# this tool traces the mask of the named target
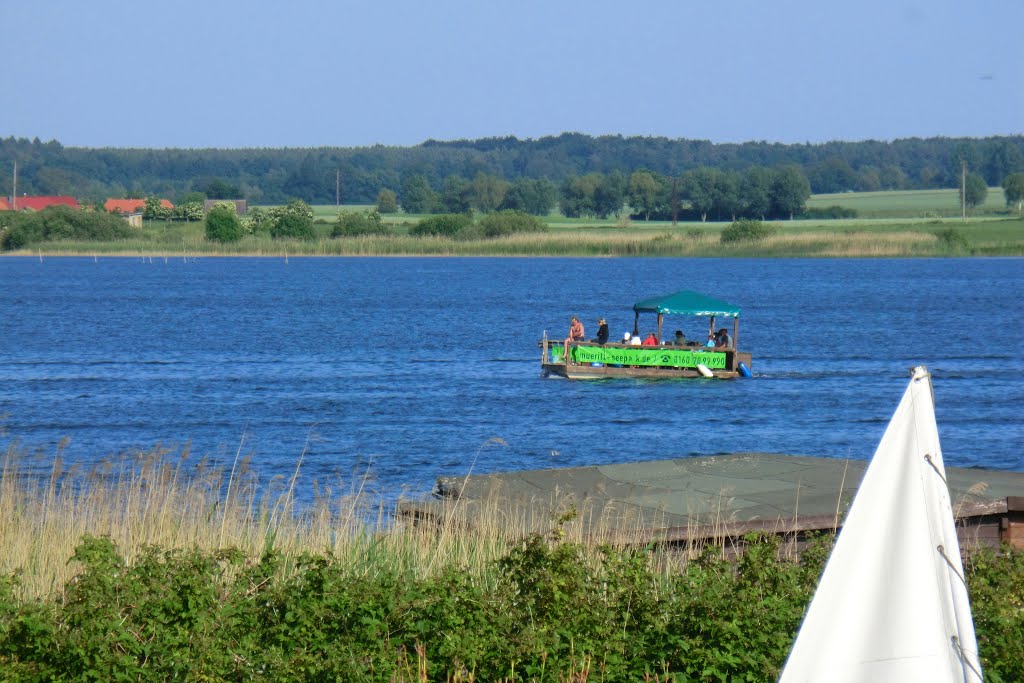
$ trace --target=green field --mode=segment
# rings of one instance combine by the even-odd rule
[[[906,218],[961,217],[959,191],[954,189],[931,190],[843,193],[813,195],[807,203],[808,208],[822,208],[837,206],[856,210],[861,218]],[[988,188],[985,204],[968,211],[973,216],[1007,212],[1002,188]]]

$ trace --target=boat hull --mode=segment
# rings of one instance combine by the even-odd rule
[[[570,365],[546,363],[542,365],[542,376],[547,377],[561,377],[569,379],[595,379],[616,378],[681,379],[706,379],[698,370],[687,368],[635,368],[603,366],[597,367],[582,365]],[[740,376],[739,371],[717,370],[711,370],[712,377],[707,379],[732,379]]]

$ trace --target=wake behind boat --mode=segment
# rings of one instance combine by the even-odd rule
[[[655,378],[720,378],[751,377],[752,354],[738,350],[739,307],[690,290],[684,290],[666,295],[642,300],[634,303],[634,327],[631,337],[640,336],[640,314],[657,314],[657,327],[643,344],[625,342],[573,341],[550,339],[545,335],[540,344],[542,351],[542,376],[557,376],[573,379],[620,377]],[[708,341],[688,341],[683,338],[664,339],[664,320],[667,315],[709,318]],[[718,318],[733,318],[731,337],[725,328],[714,329]]]

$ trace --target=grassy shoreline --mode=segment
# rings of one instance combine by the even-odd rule
[[[285,240],[248,236],[236,243],[220,244],[205,241],[200,224],[155,224],[146,226],[136,239],[104,242],[69,241],[46,242],[4,255],[26,257],[69,256],[87,257],[112,256],[159,258],[163,259],[222,256],[272,257],[331,256],[354,256],[631,257],[720,257],[825,258],[984,256],[1024,256],[1024,218],[1009,219],[939,220],[905,222],[856,220],[824,222],[792,221],[778,224],[778,234],[756,241],[721,243],[720,233],[727,224],[634,225],[629,227],[590,225],[552,228],[550,232],[514,235],[502,238],[466,240],[402,235],[342,238],[329,238],[329,225],[319,224],[320,238],[308,241]]]
[[[660,681],[775,680],[783,664],[832,542],[827,535],[798,558],[776,537],[747,537],[743,555],[729,559],[722,544],[680,547],[630,542],[628,535],[613,546],[584,533],[586,511],[563,505],[557,517],[510,524],[500,505],[470,509],[456,501],[447,502],[438,525],[411,525],[392,518],[383,505],[364,496],[361,481],[337,485],[313,482],[309,505],[296,505],[302,463],[299,455],[292,475],[263,483],[240,454],[228,467],[189,462],[190,454],[155,449],[84,471],[64,470],[59,455],[49,462],[11,447],[5,452],[0,481],[0,680],[341,680],[364,681]],[[1010,681],[1024,678],[1024,551],[972,553],[965,564],[982,660],[989,681]]]

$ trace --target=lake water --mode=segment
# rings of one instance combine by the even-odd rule
[[[290,475],[303,451],[303,481],[347,487],[368,469],[371,489],[387,496],[427,494],[438,475],[611,463],[751,450],[869,459],[909,379],[909,367],[925,363],[932,372],[946,465],[1024,470],[1024,259],[863,260],[463,258],[175,258],[6,258],[0,259],[0,429],[0,440],[51,457],[65,438],[64,460],[90,465],[129,451],[190,446],[193,453],[229,463],[240,446],[264,476]],[[613,337],[632,328],[634,300],[688,287],[741,306],[739,346],[753,352],[753,380],[573,382],[539,377],[539,336],[565,337],[570,315],[579,315],[592,336],[598,317],[607,317]],[[705,320],[669,321],[694,338],[705,333]]]

